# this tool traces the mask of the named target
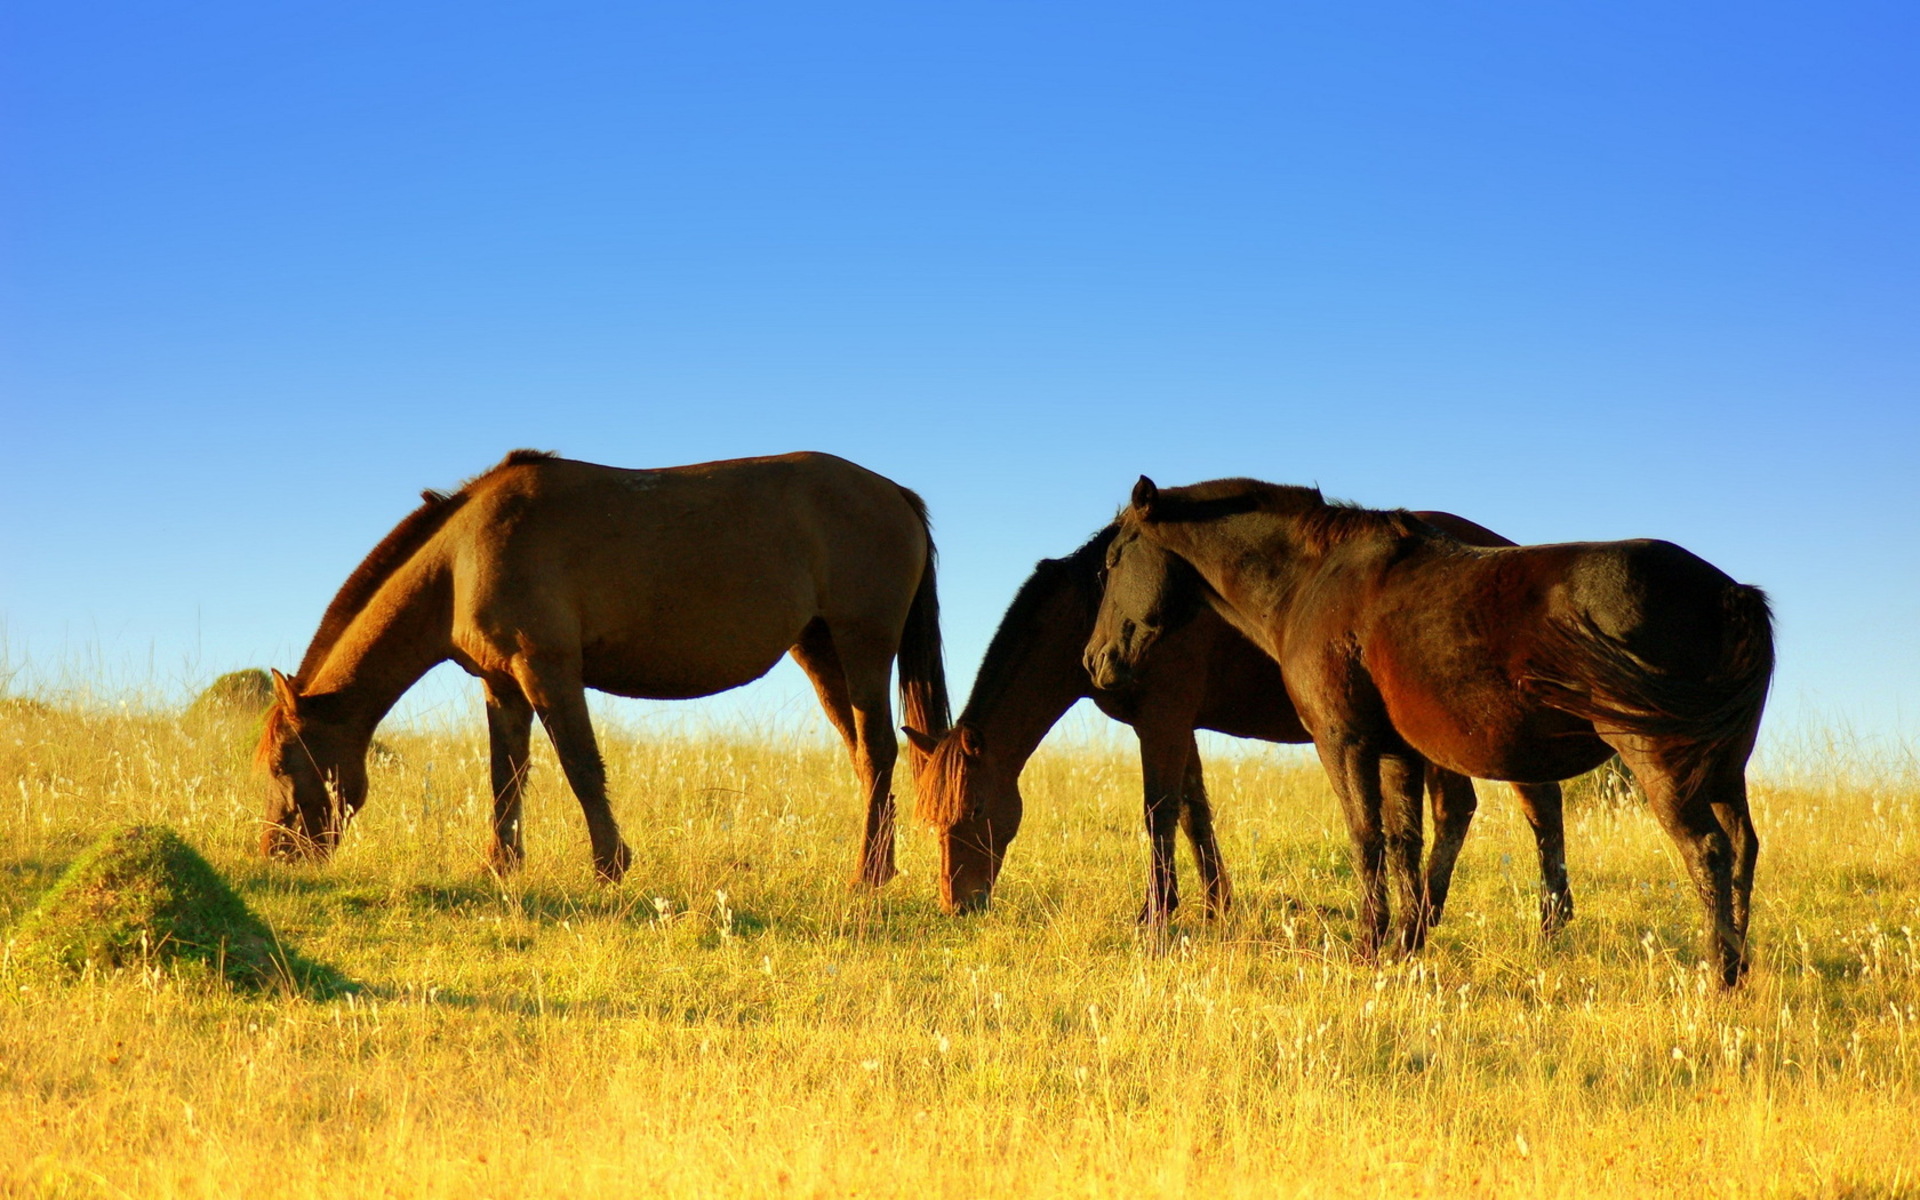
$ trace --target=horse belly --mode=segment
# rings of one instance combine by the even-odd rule
[[[765,675],[783,657],[785,650],[753,658],[743,656],[695,661],[645,653],[627,653],[602,647],[593,649],[583,660],[582,683],[589,688],[625,697],[659,700],[691,699],[713,695],[751,682]]]
[[[1550,782],[1580,774],[1603,761],[1612,751],[1592,733],[1591,725],[1563,713],[1522,705],[1512,681],[1481,663],[1450,655],[1432,662],[1405,653],[1372,655],[1369,668],[1396,733],[1424,757],[1454,772],[1476,778],[1520,782]]]
[[[762,677],[788,652],[815,613],[811,599],[743,588],[698,599],[685,596],[658,597],[625,613],[606,613],[582,631],[582,677],[587,686],[621,695],[655,699],[693,698],[725,691]]]

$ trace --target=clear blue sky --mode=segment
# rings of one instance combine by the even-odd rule
[[[1907,4],[1221,4],[75,5],[16,0],[0,16],[0,615],[15,688],[86,676],[179,690],[228,667],[294,663],[335,586],[427,486],[450,486],[519,445],[635,467],[816,447],[851,457],[924,492],[937,518],[951,663],[961,692],[1005,603],[1036,557],[1067,551],[1111,514],[1141,471],[1167,484],[1248,473],[1375,505],[1450,508],[1525,541],[1666,536],[1773,593],[1780,618],[1779,728],[1832,721],[1911,742],[1920,728],[1920,9]],[[738,703],[796,708],[794,678]]]

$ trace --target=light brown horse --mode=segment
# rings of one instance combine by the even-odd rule
[[[846,742],[865,794],[866,822],[856,881],[878,886],[895,875],[892,775],[897,753],[887,691],[896,655],[905,717],[945,731],[948,718],[931,537],[923,504],[914,493],[864,468],[827,454],[802,453],[653,470],[624,470],[517,450],[451,495],[432,493],[363,562],[337,594],[293,678],[274,674],[277,696],[257,753],[273,780],[262,849],[271,856],[326,856],[366,796],[365,758],[375,725],[405,691],[435,664],[451,659],[483,682],[491,739],[494,806],[490,860],[499,871],[515,868],[523,857],[521,806],[532,719],[538,714],[586,816],[596,870],[610,881],[621,877],[631,859],[608,804],[603,765],[588,715],[586,687],[630,697],[677,699],[710,695],[758,679],[789,651],[811,679],[830,720]]]
[[[1194,730],[1202,728],[1277,743],[1310,742],[1273,660],[1204,606],[1158,640],[1138,671],[1119,687],[1096,688],[1081,661],[1101,599],[1106,552],[1119,527],[1109,526],[1067,557],[1042,560],[1016,594],[989,645],[965,709],[945,738],[933,738],[910,727],[904,732],[928,754],[918,781],[919,816],[935,828],[941,850],[939,898],[949,912],[971,912],[987,905],[1008,848],[1019,830],[1024,808],[1018,776],[1044,736],[1077,700],[1089,696],[1105,714],[1134,728],[1139,742],[1150,855],[1143,924],[1163,924],[1179,902],[1174,856],[1175,823],[1188,835],[1208,916],[1224,913],[1231,900],[1231,883],[1216,841]],[[1437,833],[1424,873],[1425,902],[1436,923],[1444,909],[1454,865],[1478,804],[1471,780],[1433,767],[1426,781]],[[1549,936],[1571,919],[1573,905],[1566,874],[1560,787],[1550,783],[1513,785],[1536,839],[1542,877],[1541,923]],[[1418,515],[1470,544],[1492,546],[1514,543],[1462,517],[1432,511]]]
[[[1378,512],[1326,503],[1317,490],[1230,479],[1163,491],[1142,477],[1108,553],[1108,585],[1085,659],[1096,683],[1115,683],[1184,612],[1206,602],[1274,658],[1345,808],[1363,886],[1362,949],[1371,954],[1385,938],[1390,920],[1383,867],[1392,872],[1404,907],[1397,942],[1405,950],[1420,945],[1428,919],[1416,881],[1420,854],[1419,789],[1422,761],[1481,778],[1547,782],[1585,772],[1617,751],[1647,792],[1649,804],[1681,851],[1705,908],[1718,975],[1730,987],[1744,974],[1756,839],[1744,779],[1774,663],[1766,597],[1670,542],[1634,541],[1488,549],[1472,547],[1405,512]]]

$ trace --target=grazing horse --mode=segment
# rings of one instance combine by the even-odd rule
[[[811,679],[829,718],[848,746],[864,792],[866,822],[856,881],[878,886],[895,875],[892,770],[898,753],[886,691],[896,655],[906,719],[945,731],[948,705],[939,631],[934,549],[922,500],[904,487],[831,454],[801,453],[652,470],[625,470],[519,450],[451,495],[432,493],[379,544],[339,590],[293,678],[274,672],[276,695],[257,754],[272,780],[262,849],[268,855],[325,857],[366,797],[365,759],[374,727],[400,696],[432,666],[451,659],[483,682],[490,734],[494,804],[490,861],[506,871],[522,861],[521,800],[533,717],[538,714],[585,814],[597,873],[617,881],[631,860],[608,804],[603,764],[589,719],[585,688],[657,700],[705,696],[751,682],[790,652]]]
[[[1234,479],[1162,491],[1142,477],[1108,552],[1108,583],[1085,661],[1097,684],[1118,683],[1163,632],[1206,603],[1277,660],[1294,703],[1343,802],[1363,887],[1362,950],[1376,952],[1391,920],[1383,868],[1392,871],[1403,907],[1397,942],[1404,951],[1420,946],[1430,917],[1414,882],[1420,858],[1419,783],[1425,761],[1477,778],[1558,781],[1589,770],[1617,751],[1644,787],[1650,806],[1679,848],[1704,906],[1719,979],[1731,988],[1744,974],[1756,840],[1743,773],[1756,736],[1774,663],[1770,616],[1764,595],[1673,544],[1649,540],[1499,548],[1472,547],[1406,512],[1379,512],[1325,502],[1318,490]]]
[[[1206,913],[1219,916],[1230,905],[1231,886],[1217,847],[1194,732],[1198,727],[1276,743],[1311,741],[1285,690],[1277,663],[1204,607],[1154,645],[1149,666],[1124,685],[1096,689],[1081,661],[1101,598],[1106,551],[1119,527],[1109,526],[1065,558],[1042,560],[1017,593],[990,643],[963,714],[943,739],[909,728],[903,732],[927,754],[918,782],[919,816],[936,829],[941,848],[940,899],[950,913],[985,908],[1024,811],[1018,776],[1046,733],[1077,700],[1090,696],[1106,715],[1134,727],[1139,741],[1151,859],[1142,922],[1163,923],[1178,903],[1174,850],[1176,824],[1186,832],[1201,880]],[[1478,802],[1470,779],[1434,768],[1427,779],[1437,833],[1425,874],[1425,901],[1436,922],[1444,908],[1453,868]],[[1543,881],[1541,915],[1543,932],[1555,933],[1573,914],[1565,867],[1560,788],[1549,783],[1514,786],[1537,841]],[[1420,516],[1474,546],[1513,545],[1510,541],[1464,518],[1434,511]]]

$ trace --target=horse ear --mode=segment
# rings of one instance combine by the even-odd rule
[[[298,694],[291,680],[278,670],[270,668],[272,682],[278,704],[289,712],[297,707]]]
[[[1153,520],[1153,510],[1158,498],[1158,488],[1149,477],[1142,475],[1134,486],[1131,496],[1132,507],[1142,519]]]
[[[932,754],[940,744],[940,740],[932,735],[911,726],[903,725],[901,731],[915,748],[924,754]]]
[[[971,725],[963,724],[955,727],[955,733],[958,738],[962,752],[971,757],[978,757],[983,751],[983,744],[978,730]]]

